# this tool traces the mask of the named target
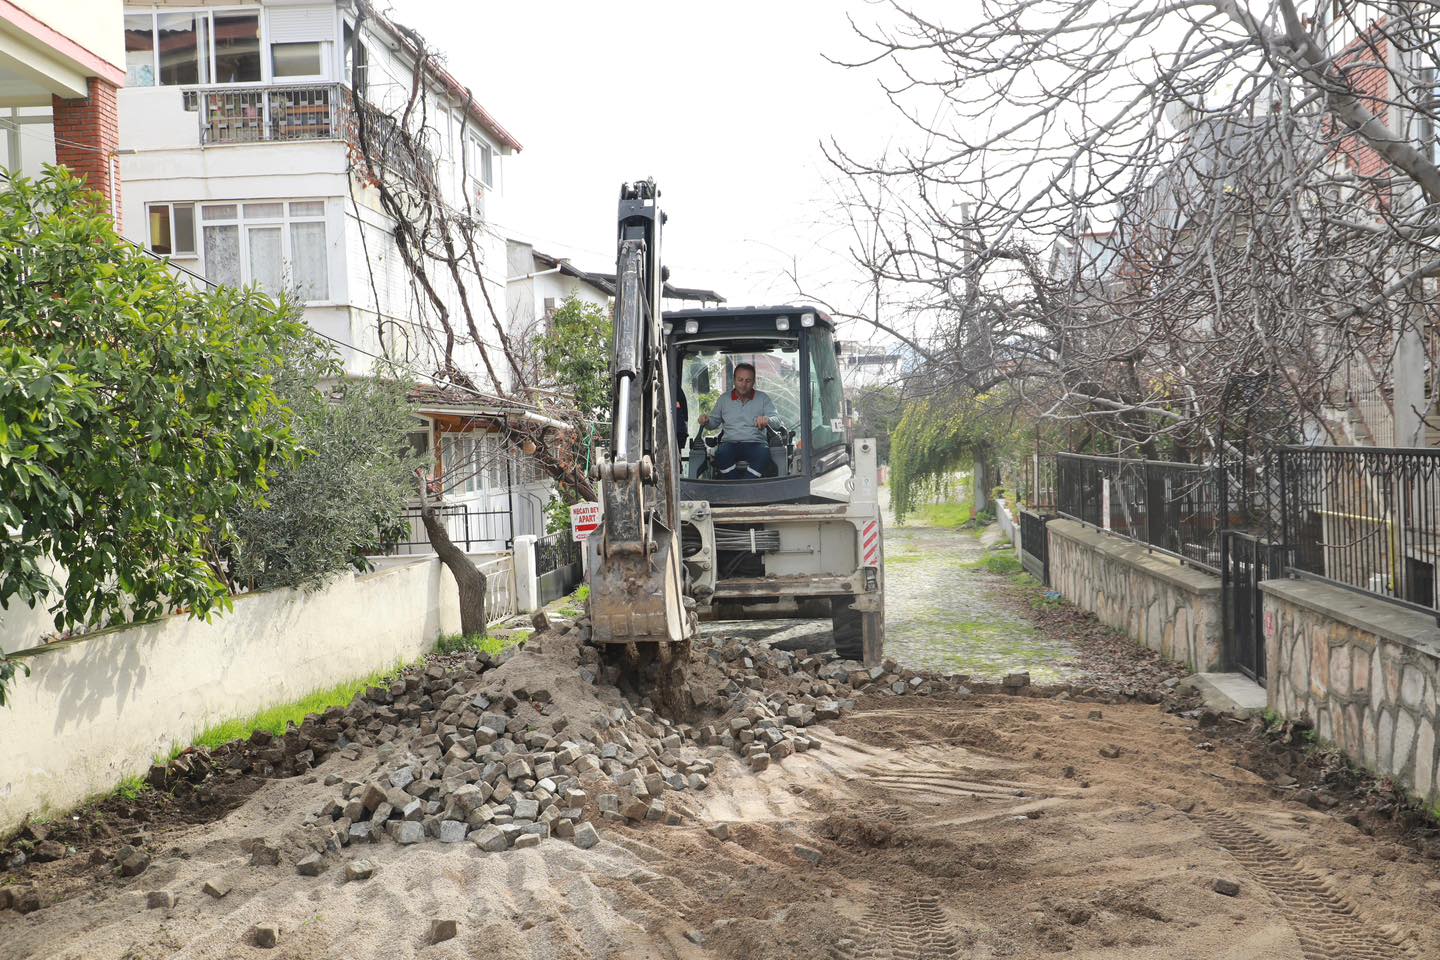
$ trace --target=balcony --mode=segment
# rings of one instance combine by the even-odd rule
[[[187,89],[184,94],[186,109],[197,112],[200,143],[204,146],[227,144],[335,139],[348,137],[350,130],[350,101],[348,92],[338,83],[295,85],[230,85]]]

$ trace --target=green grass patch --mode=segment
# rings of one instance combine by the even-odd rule
[[[968,569],[982,570],[988,573],[1000,575],[1011,576],[1024,572],[1023,563],[1009,551],[988,553],[980,559],[966,564]]]
[[[139,799],[141,795],[152,789],[146,781],[136,775],[125,779],[116,787],[114,793],[126,801],[133,802]]]
[[[588,584],[581,584],[574,592],[571,597],[575,604],[582,606],[588,601],[591,589]]]
[[[293,703],[273,707],[250,716],[226,721],[204,730],[193,741],[194,746],[212,750],[232,741],[247,738],[254,730],[262,730],[275,735],[283,735],[291,722],[299,726],[309,714],[319,714],[332,707],[347,706],[366,689],[385,682],[404,668],[405,664],[398,664],[393,668],[313,693]],[[177,748],[172,753],[172,758],[180,753],[183,748]]]
[[[917,526],[947,529],[955,529],[967,525],[974,516],[973,506],[969,502],[954,503],[922,504],[916,510],[914,515]]]
[[[463,635],[459,633],[443,635],[437,640],[434,653],[444,655],[473,651],[496,656],[527,639],[534,631],[529,628],[519,628],[512,630],[498,630],[482,635]]]

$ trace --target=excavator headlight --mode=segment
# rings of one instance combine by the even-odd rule
[[[685,325],[685,332],[692,335],[699,332],[699,320],[688,320]]]
[[[668,336],[672,334],[673,330],[673,324],[669,322],[665,322],[662,326],[663,331],[664,335]]]
[[[815,323],[815,315],[812,313],[806,313],[801,315],[800,322],[801,326],[805,328],[813,327]]]
[[[777,317],[775,323],[777,331],[788,331],[790,327],[790,322],[788,317]]]

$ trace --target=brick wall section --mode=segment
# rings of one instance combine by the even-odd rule
[[[1388,40],[1378,34],[1378,25],[1370,33],[1355,40],[1335,59],[1335,67],[1341,79],[1358,95],[1366,109],[1389,125],[1389,104],[1392,98],[1391,75],[1385,68],[1390,56]],[[1389,163],[1375,150],[1357,136],[1344,134],[1343,129],[1336,129],[1340,138],[1337,149],[1347,167],[1360,176],[1366,178],[1386,176]]]
[[[92,76],[88,81],[89,94],[86,98],[64,99],[57,96],[53,100],[54,122],[57,162],[88,181],[90,187],[102,193],[109,204],[120,199],[112,194],[111,159],[119,145],[117,86],[104,79]]]

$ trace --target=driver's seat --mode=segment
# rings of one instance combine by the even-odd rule
[[[724,432],[711,436],[699,435],[692,439],[690,446],[689,471],[690,479],[737,480],[771,478],[788,476],[790,432],[767,429],[767,436],[771,463],[765,471],[759,472],[752,469],[746,460],[741,459],[728,471],[722,473],[714,466],[713,455],[714,450],[723,440]]]

